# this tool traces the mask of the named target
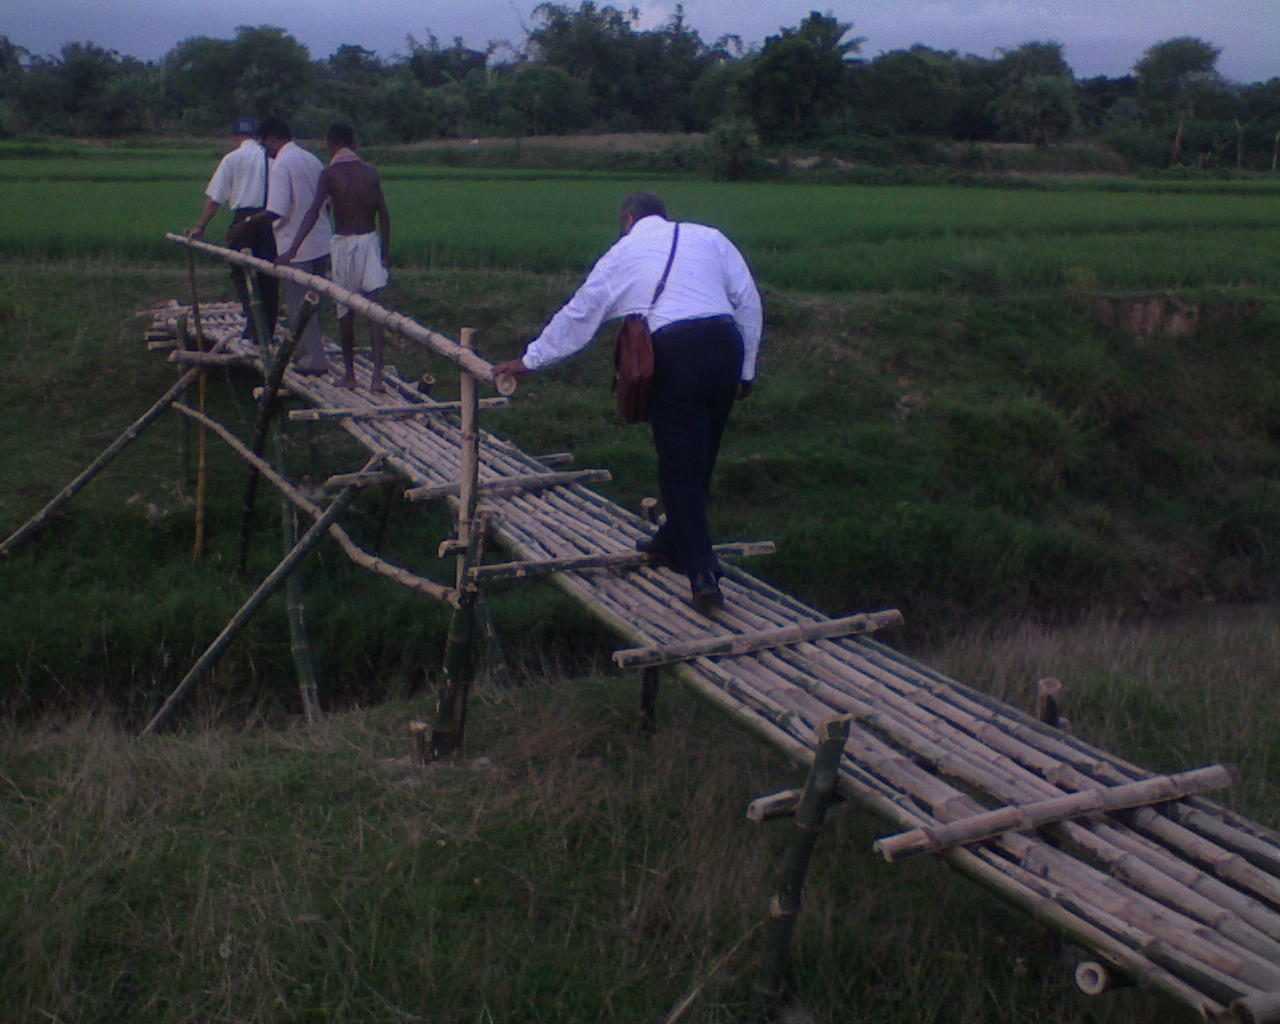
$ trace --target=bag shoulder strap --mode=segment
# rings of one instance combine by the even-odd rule
[[[678,221],[674,226],[672,243],[667,261],[660,279],[657,284],[650,306],[651,312],[665,287],[674,258],[678,241],[680,225]]]

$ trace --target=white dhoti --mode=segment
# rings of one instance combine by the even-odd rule
[[[359,235],[332,235],[330,256],[331,278],[336,284],[351,291],[364,294],[373,292],[385,287],[388,282],[387,268],[383,265],[380,238],[377,231]],[[335,304],[337,314],[340,318],[349,314],[351,309],[339,302]]]

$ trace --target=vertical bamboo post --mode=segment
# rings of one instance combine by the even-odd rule
[[[291,652],[299,685],[300,698],[306,722],[310,725],[319,722],[323,716],[318,696],[317,678],[307,626],[304,579],[305,565],[301,564],[285,580],[285,593]],[[297,509],[282,493],[280,499],[283,554],[287,555],[298,542]],[[284,477],[287,471],[287,418],[279,417],[273,439],[275,469]]]
[[[197,456],[194,537],[193,542],[193,560],[198,561],[203,555],[205,543],[205,513],[207,489],[207,470],[208,442],[206,430],[202,424],[197,431]],[[202,352],[207,350],[199,304],[194,257],[194,251],[189,246],[186,251],[191,299],[191,307],[195,330],[197,349]],[[204,415],[207,407],[207,370],[202,367],[199,372],[198,385],[198,410]]]
[[[641,691],[641,729],[644,734],[651,735],[656,732],[656,704],[658,692],[660,669],[656,666],[647,666],[642,670]]]
[[[795,922],[801,907],[803,885],[814,845],[828,808],[836,797],[839,765],[851,726],[851,716],[839,715],[825,719],[817,729],[814,761],[795,815],[792,835],[778,875],[777,889],[770,902],[762,962],[756,985],[757,991],[771,1008],[780,999],[784,972]]]
[[[1055,677],[1047,677],[1039,680],[1036,685],[1036,716],[1041,722],[1054,728],[1060,728],[1062,720],[1060,709],[1060,702],[1064,688],[1060,680]]]
[[[348,487],[343,489],[293,548],[249,597],[175,688],[142,732],[143,736],[154,734],[169,716],[188,690],[211,668],[234,638],[266,599],[280,587],[294,569],[326,535],[329,528],[355,497],[358,487]]]
[[[460,396],[461,458],[457,520],[457,540],[460,548],[456,568],[456,587],[459,597],[451,617],[446,643],[444,662],[429,752],[433,760],[454,753],[461,745],[465,724],[470,681],[474,670],[474,652],[477,587],[468,577],[469,567],[479,561],[485,531],[476,522],[479,464],[478,398],[474,376],[464,369],[460,375]],[[460,346],[469,351],[473,346],[475,330],[464,327],[460,332]]]
[[[274,333],[273,326],[268,320],[256,274],[245,267],[240,267],[249,299],[249,310],[256,341],[264,360]],[[247,254],[251,254],[251,250],[241,250]]]
[[[277,395],[290,359],[300,337],[319,305],[319,295],[308,291],[300,308],[295,322],[281,344],[266,374],[255,428],[250,448],[255,456],[261,456],[264,449],[271,417],[275,409]],[[239,554],[236,573],[243,575],[246,570],[252,531],[252,518],[259,475],[257,469],[250,465],[242,513]]]

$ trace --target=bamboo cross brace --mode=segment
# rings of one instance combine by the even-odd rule
[[[535,491],[578,483],[610,481],[613,477],[608,470],[599,469],[551,472],[509,477],[479,483],[479,491],[486,495],[503,495],[524,491]],[[459,484],[455,481],[443,484],[422,486],[410,489],[405,492],[406,499],[416,501],[459,495]]]
[[[335,523],[330,526],[329,533],[353,562],[374,573],[433,599],[452,605],[456,605],[457,593],[454,589],[424,578],[368,552],[355,543],[343,528]],[[173,402],[173,408],[182,415],[204,424],[278,489],[298,508],[314,519],[322,514],[321,510],[274,469],[266,460],[254,455],[244,443],[217,421],[181,403]]]
[[[623,669],[685,661],[703,657],[735,656],[792,644],[869,632],[900,625],[904,622],[901,613],[894,608],[842,618],[799,623],[777,629],[727,635],[658,646],[620,650],[614,653],[613,660],[617,666]]]
[[[131,442],[135,439],[185,392],[199,377],[199,369],[193,368],[184,373],[170,389],[136,420],[131,424],[84,470],[71,481],[37,513],[0,544],[0,555],[7,555],[36,530],[59,508],[68,501],[100,472]]]
[[[324,490],[337,490],[348,486],[365,487],[385,485],[399,482],[402,478],[400,474],[392,471],[382,471],[373,473],[365,473],[357,472],[353,473],[335,474],[324,481],[323,486]]]
[[[391,331],[425,345],[494,387],[502,396],[514,393],[517,383],[514,377],[495,374],[493,366],[484,359],[443,335],[429,329],[406,316],[391,310],[357,293],[344,288],[319,275],[309,274],[289,266],[278,266],[273,262],[237,252],[229,248],[167,232],[166,239],[215,256],[229,262],[280,278],[294,281],[334,298],[366,318],[382,324]]]
[[[253,362],[253,357],[247,355],[235,353],[221,353],[214,351],[197,351],[178,349],[174,349],[167,358],[168,362],[177,364],[192,365],[207,367],[215,367]]]
[[[890,863],[926,852],[936,852],[956,846],[984,841],[1010,831],[1024,831],[1095,813],[1116,811],[1179,799],[1185,796],[1232,785],[1235,773],[1229,766],[1216,765],[1172,775],[1162,776],[1123,785],[1075,792],[1018,806],[1010,806],[933,827],[920,828],[877,840],[872,847]]]
[[[340,419],[361,420],[398,419],[460,411],[461,402],[424,402],[412,404],[381,406],[362,409],[340,408],[315,408],[290,410],[289,419],[295,421],[319,421]],[[483,398],[477,402],[480,409],[507,407],[510,401],[506,397]]]
[[[471,574],[474,580],[523,577],[596,568],[621,569],[653,564],[653,558],[646,553],[637,551],[577,555],[544,559],[491,564],[473,568]],[[746,557],[774,554],[777,546],[771,541],[726,543],[714,545],[716,555]]]
[[[349,488],[339,494],[283,559],[251,594],[171,693],[142,731],[142,736],[153,735],[170,715],[178,703],[199,678],[204,675],[265,600],[286,580],[301,561],[325,536],[329,528],[355,497],[357,489]],[[373,468],[383,457],[379,455],[371,459],[368,468]]]

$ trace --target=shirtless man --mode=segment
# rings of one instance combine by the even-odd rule
[[[354,132],[348,124],[336,123],[331,126],[326,139],[332,160],[321,174],[312,204],[299,227],[298,238],[304,238],[317,221],[325,201],[330,202],[334,225],[330,254],[332,281],[375,302],[388,280],[390,217],[376,168],[360,159],[354,151]],[[354,363],[355,324],[351,309],[338,302],[337,311],[346,374],[338,386],[355,388]],[[371,320],[368,325],[374,366],[369,388],[374,392],[383,394],[383,326]],[[289,264],[296,255],[297,245],[279,256],[276,263]]]

